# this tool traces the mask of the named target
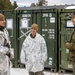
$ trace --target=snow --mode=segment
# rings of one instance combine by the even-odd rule
[[[29,75],[25,68],[11,68],[10,70],[10,74],[13,75]],[[73,75],[71,74],[65,74],[67,73],[63,74],[53,73],[49,71],[44,71],[44,74],[47,75]]]
[[[64,9],[75,9],[75,6],[69,6]]]
[[[25,69],[17,68],[11,68],[10,73],[12,75],[29,75],[27,71]]]
[[[25,70],[27,69],[21,68],[11,68],[10,73],[12,75],[29,75],[27,71]],[[45,75],[50,75],[50,72],[44,72]]]

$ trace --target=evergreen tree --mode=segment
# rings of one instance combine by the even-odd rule
[[[40,6],[47,6],[47,3],[49,3],[45,0],[38,0],[38,3],[35,5]]]
[[[5,8],[3,9],[7,10],[11,10],[12,9],[12,5],[10,1],[9,0],[5,0],[5,4],[4,2],[5,6]]]
[[[36,3],[33,3],[29,6],[47,6],[47,3],[49,3],[45,0],[38,0],[38,3],[34,4]]]
[[[13,4],[13,9],[17,8],[18,6],[15,0]]]
[[[2,0],[0,0],[0,10],[3,10],[4,8],[4,1]]]
[[[15,0],[13,4],[11,4],[10,0],[0,0],[0,10],[11,10],[16,8],[17,6],[17,4]]]
[[[37,4],[33,3],[29,6],[33,7],[36,6],[36,5]]]

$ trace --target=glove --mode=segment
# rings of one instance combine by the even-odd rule
[[[66,42],[65,44],[65,48],[70,49],[71,42],[70,44],[70,42]]]

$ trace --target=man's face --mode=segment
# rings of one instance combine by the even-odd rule
[[[73,17],[72,22],[75,27],[75,18],[74,19]]]
[[[5,25],[5,19],[4,17],[1,21],[0,19],[0,26],[4,27]]]

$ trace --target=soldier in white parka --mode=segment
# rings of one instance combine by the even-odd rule
[[[10,59],[14,58],[13,57],[13,55],[10,50],[11,50],[10,39],[9,41],[9,36],[8,32],[5,27],[5,16],[4,15],[0,13],[0,75],[10,75],[10,66],[9,62],[10,64]]]
[[[37,34],[38,29],[38,25],[36,24],[32,24],[31,26],[29,35],[27,36],[23,43],[20,57],[21,61],[21,63],[25,64],[26,65],[26,69],[29,73],[29,75],[44,75],[43,71],[44,69],[44,63],[46,62],[47,58],[47,48],[45,40],[38,32]]]

